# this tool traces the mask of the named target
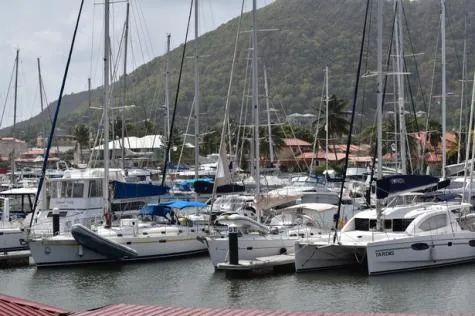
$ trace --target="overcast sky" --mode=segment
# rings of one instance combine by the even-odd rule
[[[9,90],[16,50],[20,50],[19,76],[18,83],[17,122],[25,120],[39,113],[41,109],[38,83],[37,58],[40,58],[42,75],[48,102],[57,100],[78,11],[80,0],[16,0],[4,5],[0,11],[0,19],[2,23],[0,30],[0,96],[1,110],[4,114],[0,129],[13,123],[13,79]],[[130,36],[128,72],[157,56],[163,55],[166,51],[166,34],[170,32],[172,49],[183,43],[191,0],[130,0]],[[96,87],[102,83],[103,29],[103,0],[85,0],[84,6],[66,86],[65,93],[77,92],[87,90],[87,78],[92,78],[92,86]],[[199,0],[199,34],[210,31],[240,14],[242,0]],[[117,53],[124,22],[126,6],[125,1],[117,0],[111,7],[110,20],[113,55]],[[274,0],[257,0],[258,8],[270,4]],[[252,10],[252,0],[245,0],[245,11]],[[192,27],[190,35],[193,39],[194,28]]]

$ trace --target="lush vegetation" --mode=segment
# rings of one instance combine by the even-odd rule
[[[260,76],[262,80],[262,65],[266,65],[269,78],[269,90],[274,107],[283,113],[289,114],[293,112],[318,114],[317,105],[321,102],[325,65],[330,69],[329,91],[338,101],[332,103],[331,108],[341,112],[351,105],[363,26],[366,0],[277,0],[272,4],[260,10],[257,18],[259,28],[279,30],[258,33]],[[404,1],[406,54],[424,53],[415,57],[406,57],[408,87],[406,93],[408,101],[406,107],[410,112],[430,110],[430,119],[440,123],[440,107],[435,98],[429,99],[429,93],[440,94],[440,36],[439,18],[440,1],[436,0]],[[222,120],[228,85],[238,20],[234,19],[200,38],[201,106],[201,124],[203,132],[209,132],[204,138],[203,151],[208,152],[216,151],[219,137],[219,124]],[[137,109],[125,113],[124,119],[128,135],[140,136],[147,132],[162,133],[164,117],[163,109],[164,59],[161,55],[128,75],[129,87],[126,104],[137,104]],[[464,0],[447,0],[447,89],[459,96],[448,98],[448,119],[449,129],[458,129],[460,101],[460,80],[465,16],[467,20],[467,34],[473,34],[475,30],[474,18],[475,2]],[[64,96],[59,122],[60,132],[79,136],[82,142],[85,129],[92,131],[97,129],[100,112],[89,110],[88,91]],[[232,120],[238,122],[242,101],[248,100],[249,88],[248,56],[249,33],[240,33],[238,60],[230,99]],[[180,135],[184,133],[193,98],[193,59],[186,59],[177,106],[176,134]],[[360,131],[374,123],[375,93],[375,77],[368,76],[361,84],[357,107],[359,114],[356,129]],[[54,101],[43,113],[27,121],[17,124],[17,134],[29,141],[49,130],[50,122],[48,117],[55,107]],[[371,1],[370,19],[364,53],[363,72],[369,73],[375,70],[376,52],[376,1]],[[170,58],[171,80],[171,91],[175,91],[183,45],[172,51]],[[385,56],[389,47],[393,13],[393,1],[388,1],[384,10]],[[474,49],[475,42],[467,41],[468,70],[475,56]],[[101,87],[92,91],[92,105],[101,105]],[[333,138],[345,133],[338,124],[331,132]],[[243,29],[250,29],[250,13],[243,18]],[[393,76],[389,76],[387,91],[392,91]],[[120,103],[119,89],[113,89],[118,92],[113,99]],[[260,95],[264,90],[264,82],[259,85]],[[2,134],[10,133],[8,129],[3,129]],[[246,120],[250,121],[250,109]],[[261,111],[264,123],[265,111]]]

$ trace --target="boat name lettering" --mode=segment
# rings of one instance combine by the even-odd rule
[[[392,251],[385,250],[383,251],[377,251],[375,252],[376,256],[376,257],[387,256],[392,256],[394,255],[394,251],[390,250]]]
[[[395,179],[391,179],[390,182],[393,184],[401,184],[405,183],[405,179],[401,178],[393,178]]]

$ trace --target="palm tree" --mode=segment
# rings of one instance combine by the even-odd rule
[[[89,127],[84,124],[79,124],[74,127],[74,135],[76,139],[76,140],[80,147],[80,155],[82,158],[82,149],[87,146],[89,146],[89,133],[90,135]]]
[[[349,123],[346,117],[348,113],[344,110],[348,107],[348,102],[344,100],[337,98],[334,94],[329,98],[328,105],[328,134],[331,139],[338,139],[345,135],[349,135]],[[325,128],[326,120],[326,116],[325,109],[322,109],[322,112],[320,113],[319,120],[316,120],[313,124],[314,128],[318,122],[319,129],[317,132],[319,136],[326,135]],[[336,158],[335,142],[333,142],[333,149]]]

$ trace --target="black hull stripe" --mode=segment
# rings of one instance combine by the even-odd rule
[[[158,255],[142,256],[134,258],[129,258],[121,260],[105,259],[84,260],[78,261],[64,261],[48,263],[37,263],[36,266],[39,267],[51,267],[55,266],[78,265],[85,264],[108,263],[113,263],[111,262],[120,263],[131,262],[151,260],[156,260],[169,258],[182,257],[194,255],[206,254],[208,249],[203,249],[205,250],[200,250],[184,252],[176,253],[172,254]]]
[[[29,250],[29,247],[27,246],[21,246],[17,247],[3,248],[0,248],[0,253],[4,252],[21,251],[25,250]]]

